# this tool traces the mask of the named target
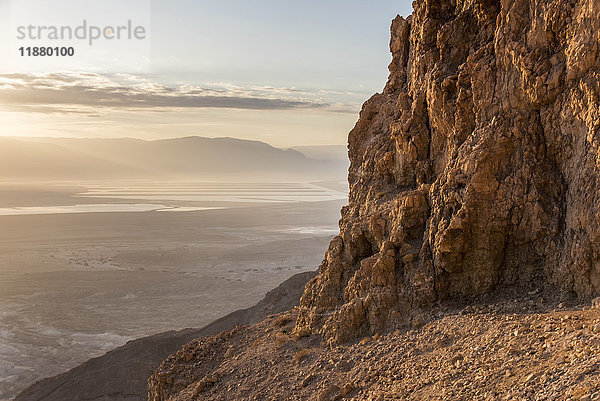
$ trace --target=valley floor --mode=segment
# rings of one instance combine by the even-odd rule
[[[143,183],[110,187],[98,184],[81,187],[70,185],[0,185],[0,370],[0,401],[12,400],[18,393],[38,380],[59,374],[132,340],[165,331],[204,326],[230,312],[253,305],[268,291],[295,274],[316,269],[330,240],[338,231],[339,208],[346,202],[344,193],[307,184],[287,183]],[[101,205],[126,209],[117,213],[86,209],[87,213],[65,213],[65,207]],[[158,203],[181,211],[129,211],[129,205]]]

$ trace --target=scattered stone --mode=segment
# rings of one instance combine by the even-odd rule
[[[496,399],[498,394],[503,399],[531,399],[531,393],[542,399],[579,399],[588,394],[591,401],[600,398],[600,342],[593,330],[581,330],[565,335],[567,328],[575,322],[591,328],[599,324],[600,316],[597,310],[568,312],[571,318],[567,319],[564,312],[512,313],[519,310],[519,302],[503,302],[506,314],[459,315],[450,311],[417,329],[401,331],[393,335],[381,335],[377,341],[360,342],[334,347],[317,343],[313,335],[279,347],[274,340],[278,331],[264,332],[270,321],[241,328],[235,337],[218,336],[199,339],[165,361],[149,381],[150,401],[189,401],[193,395],[214,401],[227,401],[235,399],[307,399],[340,400],[345,398],[360,399],[398,399],[420,401],[431,399],[453,400],[458,399]],[[303,349],[310,350],[310,357],[294,363],[294,355]],[[238,350],[233,358],[225,357],[226,349]],[[257,335],[265,336],[258,346],[251,346]],[[445,347],[434,347],[435,342],[448,339]],[[186,353],[196,354],[196,360],[185,361]]]
[[[339,393],[340,388],[334,385],[330,385],[319,393],[317,397],[317,401],[326,401],[332,399],[338,393]]]

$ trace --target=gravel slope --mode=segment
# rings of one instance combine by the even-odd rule
[[[241,328],[212,337],[195,340],[164,362],[150,380],[150,401],[217,400],[335,400],[339,399],[374,400],[600,400],[600,308],[587,306],[571,307],[539,304],[533,300],[518,299],[486,305],[472,306],[462,310],[439,310],[431,316],[432,320],[419,327],[366,338],[358,342],[332,348],[325,346],[318,335],[301,337],[291,334],[297,313],[292,311],[273,316],[261,323]]]

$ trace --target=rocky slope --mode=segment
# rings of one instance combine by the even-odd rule
[[[147,399],[147,379],[157,367],[161,361],[195,338],[213,335],[224,330],[230,330],[237,326],[259,322],[271,314],[291,309],[297,304],[303,289],[308,280],[314,276],[314,271],[295,275],[267,294],[263,300],[253,307],[234,312],[201,329],[188,329],[176,332],[161,333],[156,335],[135,340],[100,357],[91,360],[61,375],[42,380],[27,389],[15,398],[15,401],[83,401],[87,400],[122,401],[141,401]]]
[[[389,80],[383,92],[372,97],[363,107],[357,126],[349,133],[350,204],[342,210],[341,233],[331,244],[318,276],[308,285],[303,296],[296,331],[320,332],[331,345],[401,327],[420,319],[431,305],[450,300],[468,301],[503,288],[530,287],[533,283],[584,300],[600,293],[600,149],[600,0],[417,0],[410,18],[396,17],[391,28],[392,61]]]
[[[236,400],[306,400],[327,401],[345,399],[376,401],[405,400],[600,400],[600,308],[559,309],[555,311],[533,298],[522,302],[497,302],[472,306],[461,311],[436,309],[437,319],[420,327],[367,337],[359,342],[333,347],[326,346],[317,335],[302,337],[290,335],[298,312],[292,311],[273,316],[257,325],[246,326],[211,337],[195,340],[164,362],[150,380],[149,401]]]

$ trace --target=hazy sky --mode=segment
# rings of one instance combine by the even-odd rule
[[[106,17],[111,15],[112,6],[129,6],[129,16],[151,16],[148,38],[148,51],[142,56],[127,50],[114,54],[111,60],[68,70],[48,67],[44,59],[17,59],[30,64],[15,71],[5,64],[0,70],[0,136],[77,136],[136,137],[148,139],[194,135],[207,136],[226,136],[262,140],[281,147],[314,144],[344,144],[348,132],[355,122],[361,103],[384,87],[390,57],[388,47],[390,22],[397,14],[408,15],[412,7],[407,0],[378,0],[371,2],[352,0],[253,0],[206,1],[202,0],[108,0],[101,3]],[[78,0],[72,6],[54,7],[62,22],[71,14],[73,25],[80,20],[82,7],[93,16],[102,12],[88,11],[98,3]],[[35,3],[48,4],[46,0],[20,0],[19,7],[32,7],[26,16],[37,23],[56,24],[47,8],[35,7]],[[16,43],[0,40],[6,51],[16,51]],[[9,14],[0,6],[5,18]]]

